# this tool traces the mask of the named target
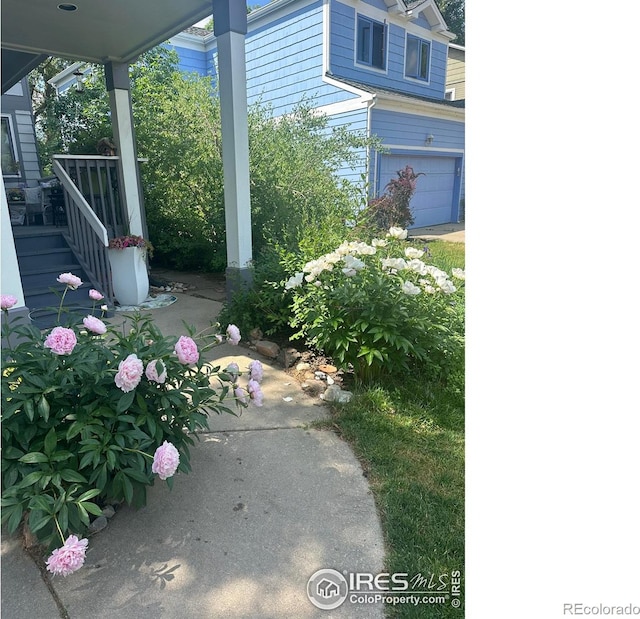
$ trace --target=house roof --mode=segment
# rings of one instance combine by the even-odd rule
[[[440,105],[444,108],[465,108],[465,100],[451,101],[409,93],[398,89],[386,88],[375,86],[358,81],[335,76],[331,74],[326,75],[334,80],[357,88],[371,94],[404,98],[431,104]]]
[[[1,0],[2,92],[4,92],[49,56],[100,63],[111,61],[125,63],[133,62],[142,53],[211,14],[212,0],[111,0],[107,1],[83,0]]]

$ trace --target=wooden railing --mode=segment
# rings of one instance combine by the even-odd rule
[[[119,191],[118,172],[118,156],[66,155],[53,155],[53,161],[59,163],[76,186],[86,202],[97,216],[106,229],[109,239],[125,233],[126,224]]]
[[[117,157],[84,157],[85,166],[73,165],[78,156],[70,158],[58,155],[53,158],[53,169],[64,188],[66,217],[69,231],[65,236],[67,241],[74,251],[82,267],[93,284],[104,296],[108,304],[113,304],[114,298],[108,254],[109,232],[94,207],[99,206],[100,211],[114,231],[121,229],[118,223],[123,218],[115,207],[117,203],[113,198],[117,191],[112,182],[112,167],[108,164],[96,163]],[[82,172],[88,180],[86,185],[93,196],[92,204],[88,203],[82,190]],[[93,195],[94,181],[100,190],[99,194]],[[74,175],[68,173],[75,171]],[[94,172],[96,176],[92,179]]]

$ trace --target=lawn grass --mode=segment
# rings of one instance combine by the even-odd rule
[[[456,375],[450,377],[446,384],[434,383],[418,371],[411,375],[386,379],[384,383],[358,388],[352,402],[333,410],[331,424],[352,447],[362,464],[373,491],[383,527],[387,549],[386,570],[391,573],[402,572],[409,574],[409,579],[418,574],[427,579],[434,573],[436,585],[440,575],[460,571],[462,575],[462,604],[459,608],[453,607],[449,599],[445,605],[421,606],[399,605],[387,608],[388,617],[395,619],[401,618],[458,619],[464,615],[464,368],[460,368]],[[453,266],[464,267],[464,245],[437,241],[428,244],[433,258],[429,262],[449,271]]]

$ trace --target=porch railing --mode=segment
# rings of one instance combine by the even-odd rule
[[[121,214],[113,206],[117,204],[112,193],[117,193],[117,184],[114,190],[112,171],[116,167],[102,162],[106,159],[117,161],[117,157],[88,157],[80,159],[76,155],[71,158],[58,155],[53,157],[53,169],[64,188],[67,224],[69,232],[65,235],[69,244],[73,248],[82,267],[94,285],[105,297],[106,303],[113,304],[114,298],[108,254],[109,232],[94,207],[98,206],[99,210],[113,230],[121,229],[117,223],[122,220]],[[82,187],[87,187],[93,199],[91,205],[87,201]],[[94,182],[98,187],[101,193],[93,195]],[[86,165],[77,165],[77,161],[84,161]],[[83,174],[87,184],[83,186]]]

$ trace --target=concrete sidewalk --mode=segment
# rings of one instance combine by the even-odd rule
[[[203,432],[192,452],[190,475],[177,474],[172,492],[160,479],[149,491],[147,507],[135,511],[123,506],[105,529],[90,538],[85,567],[70,576],[50,578],[52,592],[16,539],[2,538],[2,617],[10,619],[49,619],[61,616],[76,619],[217,618],[383,618],[382,604],[354,604],[347,599],[338,609],[327,611],[316,608],[306,596],[307,579],[319,569],[382,573],[385,547],[373,498],[360,466],[349,447],[332,432],[312,429],[310,423],[327,417],[327,410],[320,400],[308,397],[288,374],[247,348],[224,345],[208,354],[222,365],[234,359],[243,370],[253,358],[260,358],[265,368],[263,408],[245,408],[241,417],[224,416],[211,419],[211,432]],[[182,320],[202,329],[214,320],[221,306],[215,284],[209,291],[201,282],[190,294],[173,293],[178,301],[170,306],[148,311],[164,334],[183,335]],[[168,273],[163,276],[187,283],[185,274]]]

